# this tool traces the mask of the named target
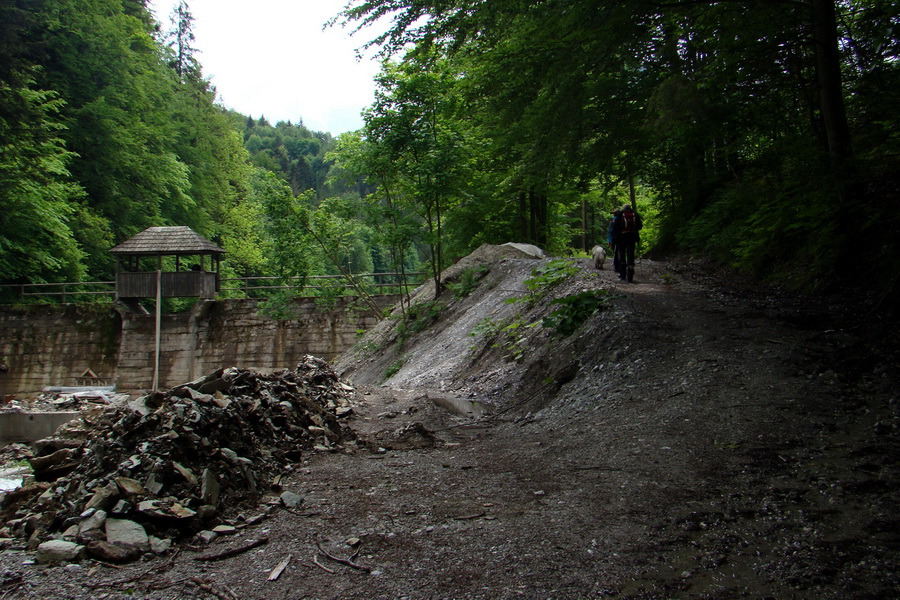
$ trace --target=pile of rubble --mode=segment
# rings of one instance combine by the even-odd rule
[[[269,375],[235,368],[223,369],[196,381],[145,396],[126,407],[91,410],[36,445],[36,455],[31,461],[36,482],[4,495],[0,503],[5,525],[0,534],[28,540],[28,548],[48,551],[64,550],[76,556],[85,552],[103,560],[122,561],[138,558],[146,552],[164,553],[174,541],[194,538],[224,525],[226,518],[258,503],[299,461],[302,453],[312,450],[334,451],[355,442],[355,435],[338,420],[351,410],[352,388],[341,382],[332,368],[323,360],[307,355],[294,370],[279,371]]]
[[[25,399],[17,399],[13,397],[4,398],[0,404],[0,412],[45,412],[83,410],[88,410],[99,405],[117,404],[127,399],[128,395],[116,393],[109,389],[92,389],[88,388],[78,391],[71,391],[75,388],[64,388],[57,390],[51,388],[33,398]]]

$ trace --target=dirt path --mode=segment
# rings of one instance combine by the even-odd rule
[[[462,360],[437,360],[449,348],[478,343],[428,334],[407,345],[405,366],[382,386],[383,363],[366,372],[362,362],[352,372],[363,384],[350,426],[360,434],[363,448],[352,453],[310,454],[285,487],[305,497],[298,509],[271,508],[269,516],[238,539],[267,535],[267,545],[217,563],[193,560],[199,553],[186,548],[177,557],[118,568],[90,565],[51,568],[22,566],[23,553],[4,552],[0,596],[7,598],[226,598],[307,599],[854,598],[897,597],[898,502],[897,349],[887,324],[878,338],[840,327],[842,312],[832,305],[759,292],[708,277],[690,267],[643,262],[634,285],[620,285],[611,272],[594,272],[585,260],[582,273],[555,294],[606,288],[615,294],[609,309],[593,317],[571,340],[560,341],[533,327],[527,358],[504,361],[501,348]],[[435,329],[445,331],[464,314],[472,323],[499,312],[498,298],[518,294],[533,262],[509,260],[496,267],[472,296],[449,307]],[[495,415],[475,420],[454,415],[434,404],[437,397],[484,400]],[[277,581],[267,581],[268,572],[289,555],[291,560]],[[316,545],[334,556],[353,558],[354,567],[323,557]],[[223,538],[215,548],[240,542]]]

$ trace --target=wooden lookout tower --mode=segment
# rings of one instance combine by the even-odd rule
[[[185,226],[150,227],[109,250],[117,257],[116,278],[116,296],[121,299],[167,297],[190,297],[213,298],[220,289],[220,263],[224,250]],[[163,257],[174,257],[174,270],[163,271]]]
[[[156,338],[152,389],[158,389],[161,345],[161,306],[163,297],[198,297],[211,300],[220,289],[220,263],[224,250],[185,226],[151,227],[109,250],[117,257],[116,280],[116,297],[127,304],[138,305],[137,298],[156,298]],[[163,257],[174,257],[174,271],[170,261],[166,266],[171,270],[163,271]]]

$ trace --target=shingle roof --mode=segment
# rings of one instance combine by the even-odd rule
[[[189,227],[185,226],[175,226],[171,227],[150,227],[139,233],[130,239],[112,248],[110,252],[116,254],[144,255],[179,254],[224,254],[224,250],[198,234]]]

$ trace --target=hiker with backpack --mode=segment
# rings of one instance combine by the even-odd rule
[[[639,232],[642,228],[642,221],[640,215],[634,210],[630,204],[625,204],[615,218],[613,225],[615,244],[615,265],[619,274],[619,279],[633,282],[635,266],[635,253],[637,244],[639,240]]]
[[[620,269],[619,268],[618,255],[616,251],[616,236],[615,225],[616,219],[621,213],[621,209],[617,209],[612,212],[608,227],[607,238],[607,242],[613,257],[613,268],[616,273],[619,273]]]

